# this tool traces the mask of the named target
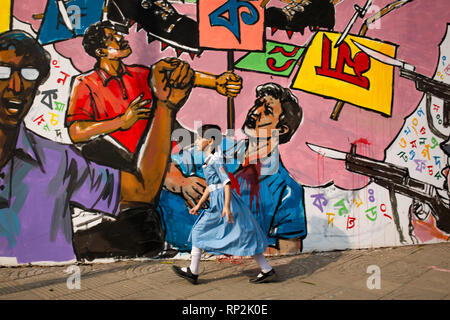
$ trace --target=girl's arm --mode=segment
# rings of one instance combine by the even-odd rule
[[[231,188],[230,183],[227,183],[224,187],[225,195],[225,199],[224,208],[230,209],[231,190]]]
[[[221,158],[218,158],[214,165],[215,170],[221,182],[224,186],[224,206],[222,210],[222,217],[227,216],[227,219],[228,223],[233,223],[234,221],[230,206],[231,196],[231,188],[230,179],[228,175],[228,173],[223,162]]]
[[[194,215],[198,214],[198,210],[200,209],[203,204],[204,203],[205,203],[209,196],[210,192],[208,187],[206,187],[204,192],[202,196],[198,202],[189,212],[189,213]]]
[[[208,187],[206,187],[204,192],[202,196],[197,205],[199,207],[200,207],[205,203],[209,196],[210,192]]]
[[[233,216],[231,212],[230,206],[231,194],[231,188],[230,183],[227,183],[224,187],[225,198],[223,211],[222,213],[222,217],[226,216],[229,223],[233,223],[234,221]]]

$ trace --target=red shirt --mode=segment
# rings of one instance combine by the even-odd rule
[[[66,119],[66,125],[67,127],[74,122],[79,121],[102,121],[112,119],[124,113],[130,103],[142,93],[144,93],[143,100],[152,98],[149,82],[150,69],[142,66],[127,66],[122,63],[122,72],[117,76],[112,76],[98,68],[83,74],[76,77],[73,86]],[[110,134],[114,138],[132,153],[134,153],[139,140],[147,126],[148,120],[138,120],[132,127],[124,131],[120,130]]]

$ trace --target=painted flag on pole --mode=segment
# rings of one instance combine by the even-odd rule
[[[332,32],[317,32],[308,48],[298,72],[292,83],[291,88],[343,101],[390,116],[392,111],[394,67],[378,61],[370,57],[353,44],[352,40],[372,49],[394,58],[396,54],[396,45],[351,35],[347,35],[344,42],[336,49],[334,46],[341,34]]]
[[[199,0],[197,5],[198,10],[199,32],[199,38],[200,46],[204,48],[235,50],[263,50],[264,46],[264,10],[260,5],[263,0]]]
[[[72,0],[68,1],[52,0],[48,0],[44,18],[38,33],[38,39],[41,44],[45,45],[47,44],[65,40],[78,36],[82,36],[87,28],[92,24],[101,21],[103,7],[106,0]],[[64,14],[61,13],[61,8],[66,10],[68,19],[64,19]],[[73,31],[67,26],[67,21],[71,24]]]
[[[265,52],[250,52],[240,59],[235,64],[235,68],[243,70],[253,71],[287,77],[289,77],[298,61],[304,52],[305,48],[289,44],[271,41],[266,41],[266,48]]]
[[[0,33],[2,33],[11,29],[12,19],[12,0],[0,0],[0,8],[1,6],[0,15]]]

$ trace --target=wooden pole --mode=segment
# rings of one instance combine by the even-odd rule
[[[263,0],[260,5],[263,9],[267,4],[268,4],[270,0]]]
[[[234,98],[232,97],[228,97],[227,100],[227,129],[235,130],[235,111]],[[230,49],[227,53],[227,70],[230,71],[234,71],[234,52]]]

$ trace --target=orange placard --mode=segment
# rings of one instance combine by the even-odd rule
[[[199,0],[198,5],[199,37],[200,46],[204,48],[236,50],[264,50],[264,10],[261,6],[262,0]]]

